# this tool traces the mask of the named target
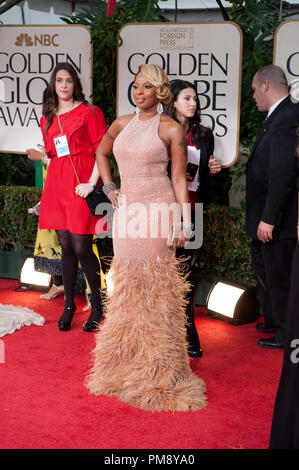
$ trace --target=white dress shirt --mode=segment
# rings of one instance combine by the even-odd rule
[[[279,100],[270,107],[267,115],[265,120],[269,119],[268,118],[276,108],[288,95],[286,95],[286,96]]]

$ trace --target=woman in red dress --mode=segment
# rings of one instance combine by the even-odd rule
[[[90,286],[92,299],[92,308],[89,318],[83,327],[84,331],[95,331],[102,316],[102,307],[100,291],[100,268],[98,260],[92,249],[92,241],[97,221],[97,217],[92,216],[84,198],[92,191],[99,181],[99,174],[95,160],[95,152],[106,130],[106,124],[102,111],[97,107],[91,106],[85,99],[79,77],[74,68],[69,63],[59,63],[53,71],[46,94],[41,121],[41,128],[44,140],[46,153],[50,161],[40,206],[39,227],[43,229],[53,229],[57,231],[58,238],[62,248],[62,272],[65,290],[65,303],[64,310],[58,324],[59,329],[65,331],[69,330],[76,307],[74,303],[74,290],[79,260]]]

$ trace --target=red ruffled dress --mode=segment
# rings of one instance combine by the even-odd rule
[[[41,199],[39,221],[39,229],[67,230],[76,234],[94,234],[96,224],[99,218],[92,215],[84,198],[75,195],[75,188],[78,183],[69,155],[58,158],[53,139],[61,134],[57,116],[55,116],[49,130],[45,132],[47,121],[43,115],[40,123],[47,155],[51,160],[47,171],[47,175]],[[60,121],[64,135],[66,135],[72,159],[81,183],[88,183],[95,163],[95,152],[107,128],[102,111],[97,107],[82,103],[71,111],[60,115]]]

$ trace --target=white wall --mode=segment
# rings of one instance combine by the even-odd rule
[[[0,20],[5,24],[35,24],[59,24],[64,23],[60,18],[60,16],[71,15],[71,2],[60,0],[53,0],[49,1],[45,0],[25,0],[19,4],[13,7],[8,11],[0,15]],[[179,9],[177,21],[182,22],[220,21],[223,20],[221,13],[218,9],[209,10],[197,8],[193,9],[189,7],[194,3],[198,4],[203,2],[197,2],[193,0],[188,3],[189,9]],[[172,12],[173,9],[168,6],[164,12],[165,16],[171,21],[174,21],[174,15]],[[83,4],[76,1],[76,9],[77,11],[87,6],[86,3]],[[162,8],[169,2],[161,2],[160,7]],[[183,2],[179,1],[179,5]]]
[[[53,0],[49,1],[45,0],[25,0],[1,15],[0,16],[2,23],[6,25],[13,24],[31,24],[35,25],[42,24],[65,24],[60,18],[60,16],[71,15],[71,2],[59,0]]]
[[[0,20],[4,24],[65,24],[60,18],[60,16],[71,15],[72,11],[71,2],[63,0],[25,0],[13,7],[8,11],[0,15]],[[177,22],[184,22],[219,21],[223,21],[222,15],[215,0],[178,0],[178,13]],[[166,2],[159,2],[159,6],[164,10],[164,14],[170,21],[174,20],[174,12],[175,0],[169,0]],[[77,11],[87,6],[88,2],[82,3],[76,1],[76,9]],[[289,1],[294,7],[299,10],[299,1]],[[223,1],[224,6],[230,11],[231,5],[228,1]]]

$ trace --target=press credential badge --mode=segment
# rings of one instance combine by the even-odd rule
[[[61,135],[61,136],[54,138],[54,142],[58,158],[64,157],[65,156],[70,155],[70,152],[68,143],[66,135]]]

